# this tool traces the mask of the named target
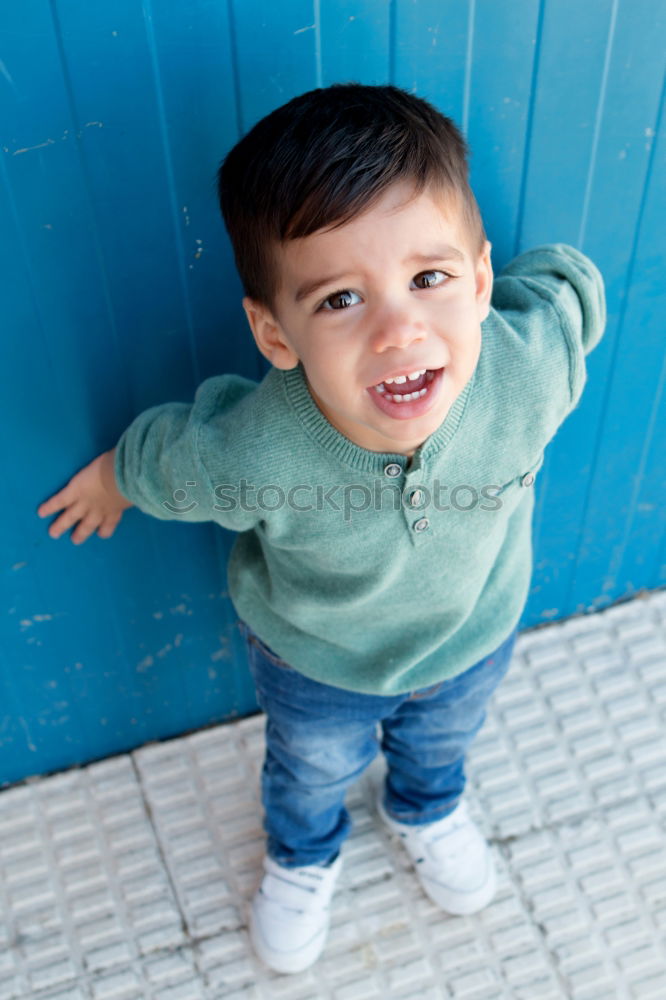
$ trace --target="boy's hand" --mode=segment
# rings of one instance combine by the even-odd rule
[[[123,511],[133,505],[119,491],[116,484],[114,469],[115,448],[100,455],[76,474],[64,488],[39,506],[37,510],[38,516],[45,517],[62,510],[62,515],[47,529],[51,538],[57,538],[78,522],[78,526],[70,538],[74,544],[81,544],[96,530],[100,538],[110,538],[121,519]]]

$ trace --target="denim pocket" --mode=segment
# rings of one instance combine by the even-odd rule
[[[238,626],[250,649],[254,648],[254,651],[262,656],[273,665],[280,668],[288,670],[293,670],[293,668],[261,640],[257,634],[244,622],[239,619]]]

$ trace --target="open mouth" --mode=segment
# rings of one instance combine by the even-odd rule
[[[406,418],[420,415],[430,409],[440,388],[445,369],[423,370],[409,374],[401,375],[368,388],[370,396],[379,409],[393,417]]]
[[[433,380],[435,374],[435,370],[424,370],[408,375],[398,376],[394,379],[390,379],[380,383],[372,388],[379,393],[392,397],[395,402],[407,402],[421,397],[427,393],[428,387]]]

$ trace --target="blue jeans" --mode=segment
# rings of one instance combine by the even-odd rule
[[[433,822],[453,812],[465,788],[464,755],[486,718],[485,704],[509,668],[516,635],[515,629],[493,653],[458,676],[431,687],[394,696],[375,696],[355,692],[317,682],[302,675],[277,656],[243,621],[237,622],[246,641],[249,662],[260,706],[266,714],[266,750],[261,785],[268,855],[286,868],[333,862],[351,829],[351,819],[344,805],[345,792],[374,759],[381,745],[389,768],[382,802],[388,814],[399,822],[414,825]]]

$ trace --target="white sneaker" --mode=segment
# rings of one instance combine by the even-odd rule
[[[496,871],[490,848],[469,815],[466,802],[462,800],[454,811],[442,819],[428,824],[416,826],[399,823],[387,815],[382,803],[383,791],[377,800],[379,814],[389,829],[400,837],[413,861],[423,889],[437,906],[451,914],[466,915],[480,910],[490,902],[496,892]]]
[[[295,973],[305,970],[317,960],[326,942],[330,917],[330,903],[343,858],[339,855],[329,867],[309,866],[298,868],[284,868],[267,855],[264,859],[265,876],[253,899],[250,910],[250,936],[255,952],[273,970],[285,973]]]

